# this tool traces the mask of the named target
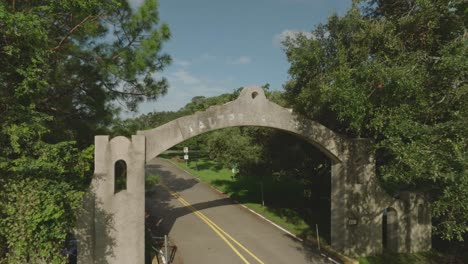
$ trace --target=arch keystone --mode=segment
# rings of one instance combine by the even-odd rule
[[[236,100],[239,100],[252,101],[253,103],[260,100],[267,100],[263,88],[253,85],[251,86],[250,86],[243,88],[239,96]]]

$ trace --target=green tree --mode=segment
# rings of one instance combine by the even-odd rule
[[[286,97],[296,110],[309,117],[318,120],[336,131],[352,137],[365,137],[374,139],[377,153],[378,174],[388,190],[395,192],[409,190],[425,192],[430,195],[436,231],[442,238],[461,240],[468,230],[468,195],[467,150],[468,126],[466,120],[468,113],[468,88],[465,75],[468,71],[466,18],[467,2],[442,0],[386,1],[375,0],[367,2],[355,1],[352,8],[342,17],[332,15],[326,24],[320,25],[314,29],[312,39],[302,35],[285,41],[285,51],[291,65],[289,71],[291,79],[286,85]]]
[[[167,91],[167,80],[158,78],[155,73],[163,69],[170,61],[170,56],[160,53],[162,43],[169,38],[170,32],[166,24],[157,25],[159,19],[156,0],[145,1],[137,10],[133,10],[125,0],[89,1],[77,0],[66,2],[60,1],[44,2],[20,1],[2,2],[0,6],[0,31],[2,36],[0,40],[1,50],[0,63],[2,67],[0,90],[2,110],[7,114],[0,117],[1,123],[12,113],[21,112],[20,107],[33,105],[35,110],[46,114],[55,120],[48,125],[56,131],[61,131],[62,138],[53,137],[57,140],[79,137],[80,142],[88,143],[96,129],[101,129],[107,125],[116,109],[116,104],[110,102],[119,102],[134,111],[138,103],[145,99],[153,100]]]
[[[74,0],[70,1],[0,1],[0,8],[0,138],[0,262],[15,263],[61,263],[65,261],[60,253],[66,234],[72,230],[83,192],[87,186],[92,169],[92,148],[88,147],[92,142],[93,135],[103,132],[112,119],[112,115],[118,111],[116,101],[132,110],[136,109],[138,103],[145,99],[154,100],[167,90],[167,80],[154,75],[170,62],[170,56],[161,53],[162,44],[170,37],[168,25],[158,24],[159,18],[156,0],[145,0],[140,7],[133,9],[126,0]]]
[[[260,162],[262,151],[261,144],[255,141],[254,138],[249,135],[250,129],[241,127],[243,128],[227,128],[209,133],[204,137],[205,141],[203,145],[204,150],[208,153],[211,158],[214,158],[227,166],[232,166],[235,164],[239,165],[240,172],[245,174],[249,169],[255,166]]]

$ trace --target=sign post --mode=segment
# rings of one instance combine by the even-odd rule
[[[234,163],[231,170],[232,171],[232,175],[231,177],[233,180],[238,172],[239,172],[238,165],[237,163]]]
[[[189,157],[188,153],[189,151],[188,147],[184,147],[184,148],[183,150],[185,154],[184,155],[184,159],[186,162],[187,168],[188,166]]]

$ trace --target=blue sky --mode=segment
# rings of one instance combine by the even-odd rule
[[[171,55],[174,63],[158,75],[168,78],[170,86],[168,93],[155,102],[145,102],[140,105],[138,114],[125,114],[125,116],[133,116],[153,111],[179,110],[195,96],[213,96],[232,91],[238,87],[270,83],[271,89],[280,90],[288,78],[287,70],[289,66],[280,42],[287,35],[292,35],[296,32],[310,32],[317,24],[325,22],[328,16],[334,13],[344,14],[351,5],[351,0],[239,0],[235,1],[217,0],[160,0],[159,7],[161,21],[167,23],[171,29],[172,37],[163,47],[163,51]],[[129,0],[135,4],[143,0]]]

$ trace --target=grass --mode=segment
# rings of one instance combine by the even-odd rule
[[[145,189],[146,195],[150,196],[154,193],[154,189],[153,187],[160,182],[160,176],[156,174],[147,174],[145,178]]]
[[[273,222],[284,228],[294,234],[301,237],[311,237],[315,238],[315,225],[311,227],[307,222],[303,214],[300,213],[300,208],[288,208],[300,205],[304,203],[302,194],[303,188],[299,183],[289,180],[279,180],[272,177],[265,177],[262,179],[258,177],[246,176],[234,178],[230,169],[226,168],[214,161],[203,157],[201,153],[190,153],[191,162],[187,163],[180,158],[180,153],[171,153],[161,155],[162,158],[171,159],[178,166],[201,180],[217,189]],[[329,241],[327,236],[320,236],[321,243]],[[263,183],[263,188],[265,207],[262,204],[262,187],[261,183]]]
[[[148,175],[147,175],[145,179],[145,183],[147,186],[151,185],[155,185],[159,183],[160,179],[160,176],[156,174],[150,174]]]
[[[451,262],[450,259],[442,254],[433,250],[428,252],[418,253],[386,253],[381,255],[358,258],[360,264],[385,264],[389,263],[396,264],[428,264],[451,263],[459,263],[457,262]]]

